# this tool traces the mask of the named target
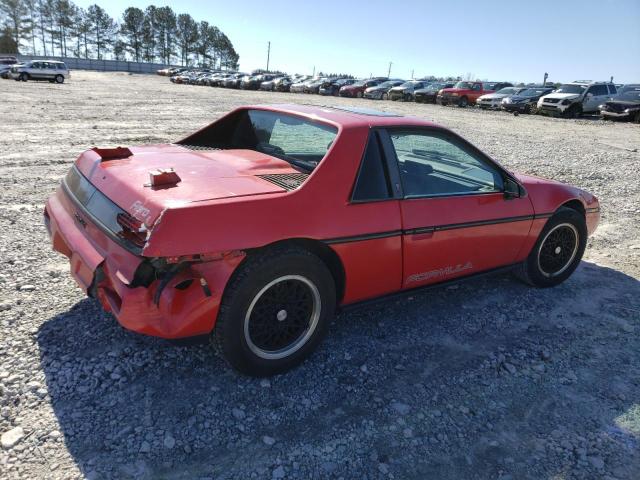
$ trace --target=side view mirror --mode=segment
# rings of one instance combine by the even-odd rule
[[[524,190],[516,181],[509,177],[504,179],[504,197],[507,199],[519,198],[524,196]]]
[[[593,97],[593,93],[587,93],[586,96],[587,97],[589,98]]]

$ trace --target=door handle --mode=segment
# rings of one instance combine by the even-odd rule
[[[419,229],[411,233],[411,239],[412,241],[416,241],[427,240],[432,238],[434,233],[434,228],[429,228],[431,229]]]

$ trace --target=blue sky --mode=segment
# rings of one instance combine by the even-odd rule
[[[397,0],[393,1],[324,0],[315,2],[304,0],[179,1],[175,2],[126,0],[75,1],[84,7],[97,2],[118,19],[127,6],[144,7],[153,2],[156,6],[169,5],[178,13],[189,13],[197,20],[206,20],[217,26],[229,36],[240,56],[240,66],[243,71],[266,67],[267,42],[271,41],[271,68],[311,75],[314,65],[317,71],[349,73],[359,76],[386,75],[389,63],[393,62],[391,73],[393,77],[409,78],[413,70],[416,78],[425,75],[468,75],[487,80],[540,81],[546,70],[551,81],[569,81],[579,79],[607,80],[613,75],[616,82],[640,82],[640,0],[544,0],[523,2],[516,0],[468,1]]]

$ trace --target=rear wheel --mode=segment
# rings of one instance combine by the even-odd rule
[[[634,118],[635,123],[640,123],[640,111],[638,111],[635,116],[635,120]]]
[[[388,93],[384,92],[386,93],[383,93],[381,98],[383,99],[381,100],[388,100]]]
[[[300,363],[314,351],[324,336],[335,311],[336,301],[335,285],[331,273],[319,258],[307,251],[296,247],[281,247],[264,254],[248,258],[229,283],[223,297],[213,337],[220,351],[231,366],[243,373],[254,376],[269,376],[289,370]]]
[[[363,94],[363,93],[359,91],[356,93],[356,97],[358,98],[362,98]]]
[[[25,82],[30,79],[28,74],[23,72],[19,76],[19,80]]]
[[[577,267],[583,255],[586,246],[587,230],[584,216],[571,208],[561,207],[549,220],[542,231],[534,247],[526,260],[515,273],[527,283],[539,287],[551,287],[559,284],[566,280]]]
[[[61,84],[64,82],[64,76],[62,75],[56,75],[55,80],[56,83]]]
[[[467,97],[463,97],[459,99],[458,106],[464,108],[468,106],[469,102]]]

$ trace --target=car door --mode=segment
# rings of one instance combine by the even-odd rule
[[[609,99],[609,95],[607,87],[604,83],[599,85],[592,85],[587,92],[583,101],[583,112],[590,112],[597,111],[599,106],[600,105],[605,102]]]
[[[533,208],[528,196],[520,194],[510,197],[505,195],[505,185],[517,186],[513,178],[480,151],[456,135],[441,128],[399,128],[388,129],[388,142],[394,154],[402,187],[401,213],[403,236],[403,288],[412,288],[489,270],[514,263],[528,235],[533,218]]]

